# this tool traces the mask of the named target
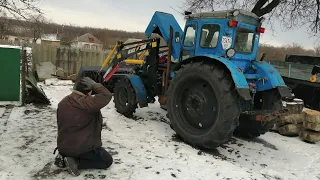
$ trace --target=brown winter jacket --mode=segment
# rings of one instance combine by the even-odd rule
[[[59,102],[57,112],[57,122],[58,128],[57,147],[60,154],[66,156],[76,156],[82,153],[87,152],[94,149],[102,146],[101,138],[102,122],[102,115],[100,109],[107,105],[111,101],[112,95],[109,90],[105,88],[102,84],[97,84],[93,85],[93,90],[96,94],[93,96],[85,95],[78,91],[74,91]]]

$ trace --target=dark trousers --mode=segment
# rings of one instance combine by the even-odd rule
[[[79,164],[78,169],[105,169],[109,168],[112,164],[113,163],[113,159],[111,155],[103,148],[102,147],[82,154],[76,157],[79,161]]]

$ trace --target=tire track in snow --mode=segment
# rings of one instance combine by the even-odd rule
[[[12,111],[13,107],[9,106],[5,107],[2,108],[4,108],[3,113],[0,113],[0,139],[2,139],[2,135],[7,131],[7,126],[10,115]]]

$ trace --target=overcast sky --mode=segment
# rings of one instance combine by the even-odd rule
[[[143,32],[148,24],[152,16],[155,11],[161,11],[173,14],[176,18],[181,26],[184,26],[184,17],[170,7],[172,7],[178,10],[184,1],[185,0],[40,0],[40,6],[48,18],[54,22],[61,24],[70,24],[82,26],[88,26],[101,28],[116,29],[130,31],[139,31]],[[277,24],[276,27],[276,31],[273,36],[271,31],[267,29],[265,33],[261,38],[261,42],[278,46],[286,44],[298,43],[302,45],[306,48],[312,48],[316,42],[316,39],[310,37],[305,28],[301,29],[291,29],[293,30],[283,32]]]

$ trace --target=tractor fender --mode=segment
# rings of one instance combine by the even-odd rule
[[[266,62],[260,61],[253,61],[252,64],[256,69],[256,74],[258,74],[266,79],[268,81],[265,81],[264,86],[258,87],[257,91],[261,91],[268,90],[273,88],[282,87],[280,86],[286,87],[286,85],[282,77],[278,71],[271,65]]]
[[[210,54],[205,54],[207,55],[193,57],[180,62],[175,66],[174,70],[178,70],[181,66],[181,65],[189,63],[193,61],[212,60],[216,60],[222,64],[229,70],[235,85],[236,89],[240,96],[246,100],[251,100],[252,98],[250,94],[248,83],[244,75],[241,70],[239,72],[238,66],[229,60],[228,60],[225,58],[218,56]]]
[[[258,75],[262,78],[259,79],[263,79],[262,81],[260,80],[257,85],[257,91],[264,91],[272,89],[277,89],[281,97],[287,97],[291,98],[292,96],[291,92],[287,85],[285,83],[281,75],[275,67],[274,67],[268,63],[263,61],[253,61],[252,64],[256,70],[256,74],[260,74]]]
[[[148,106],[147,93],[147,92],[143,83],[140,77],[136,75],[132,74],[114,74],[114,76],[120,77],[124,77],[129,79],[136,93],[136,99],[140,107],[144,107]]]

